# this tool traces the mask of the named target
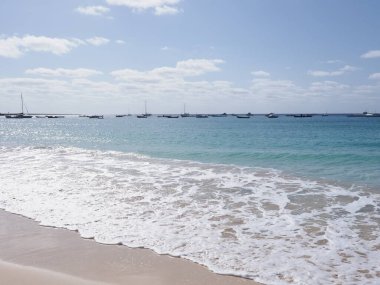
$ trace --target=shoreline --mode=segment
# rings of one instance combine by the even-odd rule
[[[25,284],[21,280],[28,280],[28,284],[80,284],[87,285],[106,284],[177,285],[182,284],[193,285],[259,285],[252,280],[234,276],[217,274],[212,272],[204,266],[195,263],[188,260],[155,253],[151,250],[139,248],[135,249],[122,245],[109,245],[98,243],[92,239],[83,239],[77,232],[59,228],[41,226],[35,221],[29,218],[0,209],[0,282],[12,280],[12,284]]]

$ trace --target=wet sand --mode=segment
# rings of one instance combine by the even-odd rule
[[[255,285],[259,284],[243,278],[216,274],[210,271],[205,267],[183,259],[160,255],[146,249],[133,249],[125,246],[100,244],[92,240],[81,238],[78,233],[63,229],[39,226],[37,222],[27,218],[0,210],[0,261],[0,284],[47,284],[51,285],[69,284],[97,285],[104,284],[159,285]]]

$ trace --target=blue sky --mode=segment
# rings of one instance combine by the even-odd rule
[[[195,113],[224,112],[236,113],[251,112],[257,113],[278,112],[345,112],[380,111],[380,1],[374,0],[233,0],[1,0],[0,8],[0,112],[18,111],[21,91],[31,112],[119,113],[138,113],[143,111],[146,99],[150,113],[179,113],[186,102],[188,111]]]

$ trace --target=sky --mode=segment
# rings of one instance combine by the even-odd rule
[[[0,0],[0,112],[20,112],[20,93],[30,113],[70,113],[91,114],[142,113],[146,102],[150,113],[182,113],[184,104],[189,113],[268,113],[380,112],[380,1],[375,0],[84,0]]]

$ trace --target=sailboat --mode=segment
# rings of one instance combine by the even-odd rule
[[[186,104],[184,104],[184,113],[180,115],[182,116],[180,117],[190,117],[190,114],[188,113],[186,113]]]
[[[145,100],[144,104],[145,108],[145,113],[140,115],[137,115],[137,118],[146,118],[151,115],[147,113],[147,103]]]
[[[30,115],[25,115],[24,112],[24,105],[22,93],[21,94],[21,110],[22,112],[18,114],[8,115],[5,116],[6,118],[11,119],[18,119],[31,118],[34,116]]]

